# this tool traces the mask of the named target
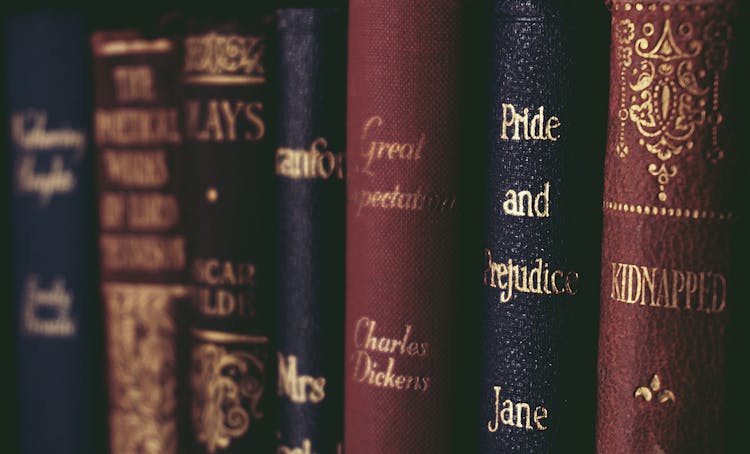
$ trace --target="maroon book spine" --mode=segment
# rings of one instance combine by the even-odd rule
[[[451,426],[452,378],[456,337],[454,311],[458,302],[458,171],[462,149],[460,108],[462,104],[461,29],[467,2],[452,0],[411,1],[389,0],[357,0],[350,2],[347,141],[347,196],[345,422],[345,451],[350,453],[449,452],[455,432]]]
[[[144,39],[137,30],[97,31],[92,37],[94,76],[94,137],[98,161],[101,290],[104,304],[108,375],[110,448],[112,454],[143,452],[178,453],[178,325],[178,304],[185,294],[184,275],[186,263],[181,213],[178,206],[175,161],[182,142],[179,131],[176,86],[179,69],[178,49],[174,42],[166,38]]]
[[[730,279],[731,228],[735,218],[732,193],[735,148],[732,135],[731,88],[733,20],[736,2],[730,0],[656,1],[641,2],[613,1],[610,118],[605,173],[597,448],[600,453],[645,453],[724,452],[725,402],[726,330],[733,304]]]

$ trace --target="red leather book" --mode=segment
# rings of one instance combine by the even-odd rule
[[[461,153],[467,153],[461,138],[462,21],[466,2],[454,0],[371,0],[350,2],[347,141],[347,226],[345,410],[345,453],[429,453],[451,452],[450,443],[457,432],[451,426],[452,371],[456,341],[453,312],[458,303],[458,171]]]
[[[609,129],[605,173],[597,446],[600,453],[724,453],[725,402],[726,330],[734,302],[730,293],[731,228],[736,214],[732,199],[734,157],[731,74],[734,60],[731,50],[736,2],[729,0],[622,2],[612,1],[612,51]]]

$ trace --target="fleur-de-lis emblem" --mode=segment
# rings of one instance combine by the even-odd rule
[[[641,386],[636,389],[634,397],[637,398],[642,397],[645,401],[650,402],[655,396],[658,403],[662,404],[675,401],[675,395],[670,389],[662,389],[661,381],[658,374],[654,374],[651,379],[649,386]]]

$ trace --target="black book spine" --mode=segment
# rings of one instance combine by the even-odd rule
[[[84,14],[72,10],[66,12],[50,9],[10,15],[3,22],[5,94],[12,187],[10,191],[11,265],[13,297],[17,312],[18,401],[21,413],[10,418],[18,421],[20,449],[4,446],[7,452],[81,454],[102,452],[100,421],[104,420],[104,407],[96,408],[104,399],[100,350],[100,316],[96,283],[96,229],[91,146],[88,139],[90,126],[88,35],[89,29]],[[5,375],[17,369],[12,365],[5,364]]]
[[[279,145],[276,151],[278,241],[277,258],[278,340],[279,453],[310,452],[329,454],[338,453],[343,433],[343,359],[345,228],[345,195],[343,162],[345,142],[346,16],[342,10],[333,8],[277,10],[279,38],[279,89],[280,97]]]
[[[272,264],[268,253],[274,242],[269,233],[273,222],[273,133],[275,120],[272,98],[273,66],[269,60],[272,55],[273,14],[245,12],[241,20],[190,20],[185,34],[181,84],[184,148],[178,167],[183,180],[182,203],[184,208],[192,315],[190,320],[191,368],[189,375],[192,453],[271,453],[275,443],[273,410],[275,375],[275,356],[271,342],[273,329]]]
[[[480,453],[513,452],[585,452],[591,439],[594,383],[586,377],[595,377],[593,317],[582,317],[582,309],[595,314],[596,274],[585,274],[584,256],[591,262],[598,260],[591,247],[582,248],[583,242],[597,243],[596,235],[581,238],[578,232],[591,220],[591,232],[598,230],[595,207],[590,218],[576,216],[576,203],[592,205],[579,199],[580,190],[586,186],[573,175],[577,161],[585,151],[577,125],[576,86],[573,82],[574,48],[572,9],[559,0],[496,1],[493,9],[489,144],[486,171],[484,246],[482,260],[483,305],[481,347]]]

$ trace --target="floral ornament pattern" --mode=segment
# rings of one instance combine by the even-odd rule
[[[175,299],[181,295],[182,289],[176,287],[120,284],[108,284],[103,287],[106,307],[109,378],[110,420],[112,453],[177,454],[177,413],[176,350],[177,332]]]
[[[191,387],[193,391],[192,406],[192,422],[198,441],[204,444],[208,453],[213,454],[219,449],[224,449],[230,446],[232,440],[240,437],[248,431],[251,421],[263,418],[263,413],[257,408],[264,391],[264,365],[258,358],[247,352],[228,352],[226,348],[212,344],[200,344],[193,349],[193,364],[191,376]]]
[[[726,22],[711,22],[704,27],[702,35],[695,30],[696,26],[689,22],[674,23],[668,17],[663,23],[647,22],[638,27],[631,19],[619,20],[615,30],[617,60],[620,66],[620,103],[618,113],[620,124],[617,144],[614,151],[619,158],[625,158],[631,151],[625,140],[626,123],[635,126],[639,136],[638,144],[656,160],[648,164],[646,171],[656,179],[659,190],[657,197],[660,202],[668,201],[667,186],[680,172],[674,159],[696,148],[696,140],[703,140],[695,134],[703,126],[710,127],[710,145],[705,148],[704,158],[713,164],[723,159],[724,153],[719,143],[718,127],[723,121],[719,106],[719,82],[722,71],[726,69],[728,57],[728,40],[731,36],[731,29]]]
[[[647,402],[651,402],[655,395],[657,403],[663,404],[675,401],[675,394],[670,390],[666,389],[662,389],[661,381],[658,374],[654,374],[648,387],[644,386],[638,387],[635,391],[634,398],[642,398]]]

